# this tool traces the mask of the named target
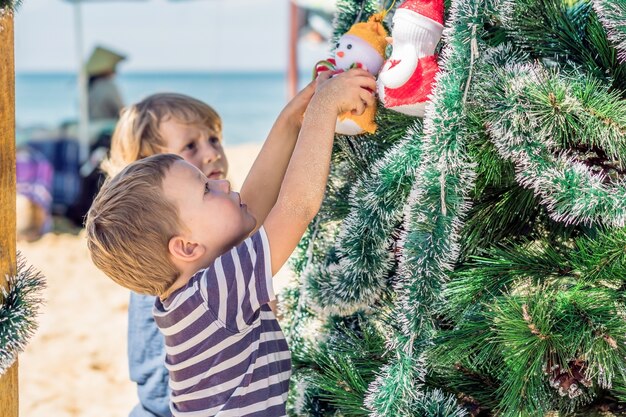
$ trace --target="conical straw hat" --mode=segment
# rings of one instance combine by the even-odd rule
[[[86,64],[86,71],[88,75],[96,75],[114,71],[117,63],[127,58],[124,56],[105,48],[99,46],[95,48]]]

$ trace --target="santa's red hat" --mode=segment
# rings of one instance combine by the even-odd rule
[[[397,10],[409,10],[423,16],[428,18],[441,25],[443,25],[444,0],[406,0],[403,4],[399,6]]]
[[[443,31],[443,15],[444,7],[443,0],[406,0],[402,5],[398,7],[394,14],[392,35],[394,39],[394,48],[401,43],[414,45],[418,57],[427,56],[433,54],[439,41]]]

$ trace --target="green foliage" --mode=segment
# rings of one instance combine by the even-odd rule
[[[334,408],[319,398],[320,391],[318,384],[319,373],[313,369],[307,368],[295,368],[290,381],[290,390],[287,402],[287,414],[291,417],[299,417],[304,415],[312,417],[326,417],[334,414]]]
[[[22,0],[0,0],[0,16],[1,18],[3,14],[7,12],[14,12],[18,9],[22,2]]]
[[[382,368],[378,377],[369,388],[371,392],[366,401],[367,406],[371,411],[370,417],[399,416],[422,417],[428,416],[437,417],[462,417],[468,414],[458,405],[456,400],[453,396],[445,394],[441,390],[424,391],[422,385],[426,370],[423,357],[415,357],[412,353],[397,348],[395,355],[398,355]]]
[[[455,398],[445,394],[439,390],[435,390],[431,391],[426,391],[417,402],[413,415],[417,417],[464,417],[468,415],[465,410],[459,408]]]
[[[563,416],[596,415],[599,409],[620,410],[626,402],[626,301],[624,296],[626,269],[626,68],[624,62],[624,2],[592,0],[455,0],[446,12],[446,24],[439,62],[442,69],[422,124],[379,107],[376,134],[336,138],[333,171],[323,208],[300,247],[296,264],[301,284],[289,323],[297,371],[307,374],[306,416],[459,416],[464,415],[533,417],[556,411]],[[377,10],[375,3],[343,0],[335,23],[336,37]],[[363,342],[363,325],[376,330],[376,343]],[[346,314],[358,311],[358,316],[328,316],[328,312]]]
[[[384,362],[385,354],[385,339],[371,322],[366,321],[362,318],[357,318],[350,329],[344,324],[340,324],[330,331],[328,338],[313,355],[315,361],[320,370],[317,386],[321,389],[320,398],[332,405],[343,415],[356,417],[361,416],[365,417],[369,414],[363,403],[365,394],[369,385]]]
[[[467,220],[462,235],[463,246],[465,254],[469,255],[479,252],[481,248],[488,248],[491,244],[513,239],[526,237],[534,233],[541,219],[542,209],[532,191],[516,186],[510,186],[503,189],[486,190],[468,213]],[[512,206],[516,208],[511,210]]]
[[[286,338],[290,349],[292,360],[292,364],[294,367],[311,364],[311,354],[317,343],[316,337],[319,337],[322,324],[306,306],[303,298],[300,293],[300,286],[295,283],[295,285],[287,286],[281,293],[279,300],[279,310],[282,316],[281,323],[281,327]]]
[[[585,239],[580,239],[576,241],[574,250],[570,252],[571,259],[569,263],[572,269],[578,271],[579,279],[591,286],[602,286],[615,289],[621,292],[624,290],[624,278],[626,274],[626,229],[614,229],[599,230],[596,236]]]
[[[611,47],[604,28],[593,11],[591,1],[579,1],[570,6],[562,0],[504,0],[499,8],[501,21],[511,39],[530,53],[532,57],[543,59],[566,66],[574,65],[597,78],[612,83],[615,88],[626,89],[626,66],[618,62],[616,51]]]
[[[45,287],[44,277],[31,267],[27,267],[23,258],[18,253],[17,260],[17,274],[13,276],[7,276],[8,289],[2,286],[0,296],[0,374],[1,376],[12,364],[31,338],[37,327],[36,317],[38,313],[38,309],[42,302],[40,295],[41,290]]]
[[[518,182],[524,186],[533,189],[554,220],[569,223],[602,223],[618,226],[623,225],[626,219],[626,188],[619,178],[622,174],[621,161],[614,162],[615,157],[624,152],[626,107],[617,95],[590,79],[566,75],[528,65],[513,65],[491,71],[480,79],[481,93],[487,112],[488,130],[501,156],[515,163]]]
[[[447,34],[447,46],[443,53],[444,70],[439,78],[425,122],[421,165],[405,211],[405,233],[402,244],[403,251],[400,264],[399,279],[395,287],[398,294],[397,313],[401,321],[405,338],[416,333],[425,338],[432,329],[431,308],[439,301],[441,285],[447,280],[447,275],[459,254],[458,235],[464,217],[469,207],[467,200],[474,186],[475,166],[469,159],[468,144],[473,136],[467,129],[467,114],[464,93],[469,77],[468,64],[472,62],[472,44],[479,41],[476,33],[457,29],[463,27],[477,27],[483,23],[478,13],[483,3],[463,0],[453,4],[451,19],[458,22],[458,27],[450,28]]]
[[[332,40],[332,44],[334,45],[342,35],[348,31],[353,24],[360,22],[367,21],[369,16],[379,11],[378,1],[374,0],[337,0],[336,6],[337,8],[337,13],[333,22],[334,30]]]
[[[396,357],[382,368],[378,377],[371,387],[371,393],[367,399],[367,406],[372,412],[372,416],[377,417],[408,416],[412,416],[416,410],[416,405],[421,395],[421,388],[425,370],[423,359],[414,357],[412,353],[407,353],[401,350],[396,350]]]
[[[616,378],[616,379],[611,390],[611,394],[621,403],[626,403],[626,379],[623,375]]]
[[[594,8],[600,20],[608,32],[608,37],[613,43],[615,47],[619,52],[619,56],[622,62],[623,62],[626,57],[626,5],[623,1],[605,0],[594,0],[593,3]]]
[[[332,313],[352,313],[362,308],[372,305],[380,296],[386,285],[386,274],[391,267],[393,260],[389,253],[393,229],[401,220],[402,209],[415,176],[415,171],[420,162],[421,148],[420,136],[421,122],[416,122],[403,141],[393,148],[371,168],[371,174],[364,177],[355,184],[349,199],[350,211],[344,220],[336,245],[338,261],[328,267],[330,273],[318,275],[319,280],[311,287],[311,295],[316,305]]]
[[[446,289],[443,297],[448,301],[441,311],[449,320],[451,329],[442,331],[430,353],[432,361],[440,367],[437,371],[444,375],[458,373],[462,370],[474,379],[450,384],[455,378],[448,378],[446,386],[456,386],[459,391],[481,400],[489,396],[485,391],[485,380],[493,381],[491,395],[498,398],[499,403],[495,408],[504,416],[522,415],[535,416],[557,408],[567,413],[590,402],[600,389],[609,389],[618,381],[622,381],[626,368],[623,358],[626,351],[626,310],[622,295],[615,291],[618,277],[624,277],[625,236],[623,230],[616,233],[603,233],[595,238],[587,237],[578,239],[573,247],[542,247],[529,243],[512,248],[493,249],[488,257],[476,258],[458,273]],[[568,371],[579,376],[575,385],[567,383]],[[568,401],[561,400],[559,394],[570,396]],[[597,251],[597,255],[590,257],[591,251]]]

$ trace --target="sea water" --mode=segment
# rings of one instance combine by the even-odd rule
[[[115,78],[125,104],[134,103],[151,94],[162,92],[174,92],[189,95],[211,105],[223,118],[225,145],[231,145],[263,141],[277,116],[287,102],[287,88],[285,73],[231,72],[172,73],[145,72],[147,73],[119,73]],[[33,128],[55,128],[66,122],[77,121],[79,112],[78,95],[76,75],[72,73],[16,73],[16,123],[19,134],[24,134]],[[301,86],[309,81],[300,76]]]

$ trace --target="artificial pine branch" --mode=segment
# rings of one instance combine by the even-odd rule
[[[606,33],[593,10],[590,2],[586,0],[568,2],[560,0],[503,0],[499,8],[499,16],[507,33],[515,43],[529,52],[532,57],[565,66],[580,67],[583,72],[592,74],[599,79],[610,82],[618,89],[626,89],[626,66],[618,61],[614,50],[611,46]]]
[[[405,231],[400,244],[402,251],[396,289],[398,296],[396,308],[405,338],[417,334],[425,338],[432,329],[431,307],[439,300],[441,288],[459,255],[458,235],[470,206],[469,197],[474,185],[475,165],[468,158],[467,147],[473,136],[467,129],[466,93],[473,69],[472,65],[477,57],[482,15],[479,11],[486,5],[481,2],[461,0],[452,4],[451,19],[456,24],[444,30],[445,47],[441,59],[443,71],[439,73],[430,103],[427,107],[424,123],[424,135],[421,165],[417,172],[415,184],[405,208]]]
[[[485,190],[468,214],[462,235],[463,258],[469,256],[478,254],[485,250],[495,243],[501,243],[509,240],[522,239],[536,232],[537,223],[541,221],[542,210],[532,190],[527,190],[515,184],[501,189]]]
[[[2,17],[6,14],[13,13],[18,9],[22,2],[22,0],[0,0],[0,17]]]
[[[440,374],[449,375],[445,368],[457,367],[460,362],[479,375],[500,380],[500,388],[491,393],[501,401],[496,408],[503,415],[513,415],[521,409],[524,415],[533,416],[551,409],[572,412],[599,397],[598,389],[610,390],[615,381],[620,381],[626,370],[623,358],[626,353],[626,310],[621,292],[616,291],[617,280],[622,280],[624,261],[624,231],[579,238],[573,248],[540,246],[529,243],[518,247],[515,252],[510,249],[493,251],[491,258],[475,258],[474,267],[458,273],[446,289],[444,296],[447,302],[442,312],[451,320],[451,330],[442,330],[429,354],[430,359],[436,363]],[[480,400],[485,398],[484,385],[458,385],[460,392]],[[604,269],[605,265],[608,273],[594,276],[587,271]],[[454,379],[449,379],[446,386],[455,386]],[[593,249],[598,251],[598,256],[588,256]],[[610,277],[611,272],[619,275]]]
[[[337,0],[336,7],[337,9],[333,23],[334,32],[333,32],[332,43],[333,47],[341,36],[347,32],[353,24],[360,22],[367,21],[369,16],[379,11],[379,5],[377,0]]]
[[[567,257],[560,251],[550,246],[544,248],[537,245],[533,242],[523,242],[515,246],[509,247],[502,246],[492,248],[489,252],[489,256],[476,256],[469,259],[462,268],[455,272],[451,281],[446,287],[443,294],[446,301],[442,308],[442,312],[450,317],[457,317],[483,303],[508,292],[516,285],[539,285],[551,279],[555,281],[561,280],[572,271],[564,267],[567,263]]]
[[[318,387],[319,375],[316,370],[309,368],[296,368],[293,371],[290,381],[290,387],[289,396],[287,402],[287,412],[290,417],[298,417],[302,416],[317,417],[329,417],[333,415],[335,410],[331,405],[320,399],[320,390]]]
[[[17,259],[17,273],[13,276],[6,276],[7,288],[2,287],[0,297],[0,376],[10,367],[17,357],[24,349],[37,328],[36,316],[42,301],[39,293],[45,286],[45,281],[43,275],[32,267],[27,267],[24,259],[18,252]]]
[[[599,230],[596,236],[576,240],[575,249],[568,254],[572,257],[569,263],[573,269],[577,270],[580,280],[591,286],[601,286],[623,292],[626,288],[624,280],[626,273],[626,229],[622,228],[617,230],[611,229]]]
[[[383,364],[385,360],[385,341],[383,336],[369,321],[357,318],[357,332],[342,325],[337,326],[329,332],[329,337],[314,354],[315,361],[320,369],[318,382],[317,386],[321,389],[320,398],[331,404],[343,415],[356,417],[361,416],[365,417],[369,414],[363,403],[365,393],[376,372]]]
[[[501,156],[513,162],[516,168],[518,183],[534,190],[555,221],[574,224],[602,223],[617,226],[626,225],[626,178],[617,177],[607,185],[605,175],[595,173],[576,159],[559,138],[559,128],[567,125],[557,122],[549,123],[541,114],[542,106],[555,108],[544,100],[546,90],[554,92],[553,96],[568,94],[562,101],[569,103],[568,108],[560,107],[558,112],[574,119],[584,120],[594,127],[593,135],[583,137],[574,132],[565,130],[576,137],[568,140],[597,144],[601,144],[616,155],[623,151],[624,135],[614,126],[623,126],[624,123],[608,124],[601,118],[592,119],[590,115],[607,113],[608,109],[600,110],[598,104],[612,101],[614,110],[621,120],[626,120],[626,108],[615,95],[600,87],[592,91],[584,81],[579,81],[580,89],[566,87],[564,91],[557,91],[556,85],[563,85],[572,78],[529,65],[513,65],[496,70],[481,80],[484,104],[488,110],[488,130]],[[615,142],[611,143],[605,138],[614,138]]]
[[[370,386],[364,403],[371,412],[370,417],[413,416],[416,409],[415,405],[419,398],[424,395],[422,391],[423,381],[426,370],[423,356],[414,356],[412,352],[405,352],[401,350],[396,350],[390,362],[381,368],[377,377]]]
[[[371,174],[357,182],[352,189],[349,199],[351,206],[350,214],[343,221],[337,247],[338,264],[329,266],[330,275],[322,275],[329,280],[317,284],[318,293],[311,294],[318,306],[329,313],[350,314],[360,309],[372,306],[386,286],[386,274],[394,260],[389,250],[393,236],[393,227],[401,220],[402,208],[414,179],[414,173],[420,161],[421,137],[421,121],[418,121],[402,142],[393,148],[371,168]]]
[[[421,166],[417,173],[415,185],[405,209],[405,234],[400,245],[402,249],[395,312],[401,323],[401,332],[392,337],[395,348],[394,360],[384,368],[371,387],[366,401],[374,416],[416,415],[416,404],[421,404],[424,395],[420,387],[423,375],[416,372],[416,365],[423,361],[423,354],[415,348],[416,338],[427,341],[432,335],[432,307],[440,297],[440,289],[458,254],[457,234],[462,224],[462,219],[469,207],[466,200],[473,186],[474,168],[465,154],[469,136],[466,127],[465,97],[479,40],[478,29],[481,25],[479,14],[480,4],[461,0],[452,4],[451,19],[457,25],[444,29],[445,46],[442,59],[444,71],[438,75],[432,101],[426,111]]]
[[[297,282],[283,289],[279,302],[279,309],[281,317],[281,327],[289,345],[292,361],[292,366],[295,368],[312,364],[312,353],[322,336],[323,319],[314,315],[306,306],[306,299],[301,293],[301,285]]]
[[[534,416],[557,410],[566,415],[583,415],[589,409],[624,398],[624,313],[624,237],[619,228],[617,201],[626,201],[620,193],[624,168],[624,72],[602,26],[587,1],[504,0],[512,9],[502,10],[500,1],[458,0],[447,22],[443,66],[425,124],[420,160],[410,207],[405,210],[404,239],[389,246],[389,253],[379,252],[387,238],[391,244],[398,227],[385,237],[384,225],[395,202],[385,198],[394,181],[380,180],[387,188],[376,190],[365,183],[379,175],[374,162],[402,137],[401,120],[378,121],[378,134],[337,140],[333,160],[338,164],[328,198],[314,228],[320,232],[318,240],[313,233],[306,240],[312,255],[298,261],[302,285],[295,312],[311,314],[309,296],[333,279],[341,262],[364,273],[369,265],[373,280],[381,271],[388,276],[396,270],[395,262],[380,262],[399,249],[402,268],[391,279],[395,293],[383,288],[396,305],[390,314],[396,323],[386,328],[388,358],[369,387],[365,402],[372,416],[454,415],[461,413],[450,396],[439,397],[429,386],[456,395],[461,405],[474,415]],[[310,371],[305,414],[319,416],[362,414],[359,402],[365,381],[350,359],[327,343],[327,359],[312,359],[315,344],[298,343],[300,371]],[[361,1],[346,2],[351,10],[339,18],[341,35],[356,20]],[[327,324],[338,319],[318,310],[316,318]],[[542,185],[540,191],[519,179],[527,177]],[[366,323],[381,304],[375,303],[363,317]],[[331,340],[333,332],[325,329],[317,339]],[[553,71],[529,63],[534,56]],[[311,316],[297,315],[296,322],[306,323]],[[548,193],[558,194],[561,200],[546,200]],[[380,108],[379,118],[393,114]],[[475,208],[469,211],[468,198],[474,199]],[[367,230],[361,243],[359,230]],[[503,42],[513,39],[518,47]]]
[[[621,1],[607,0],[593,0],[593,7],[602,23],[607,30],[609,38],[613,43],[619,52],[619,57],[622,63],[626,58],[626,3]]]
[[[459,408],[455,398],[446,394],[440,390],[434,390],[430,391],[426,391],[412,412],[415,417],[465,417],[469,414],[464,410]]]
[[[552,327],[558,318],[551,314],[548,304],[552,300],[549,294],[543,291],[531,300],[523,297],[509,297],[497,299],[488,312],[486,309],[486,318],[492,323],[494,335],[492,340],[501,347],[505,366],[499,370],[499,378],[502,384],[498,391],[500,398],[498,413],[504,416],[534,416],[543,415],[555,408],[554,397],[544,375],[550,370],[546,362],[552,352],[559,352],[560,340],[554,334]]]
[[[495,147],[489,140],[488,135],[484,134],[477,141],[470,143],[468,150],[473,160],[479,161],[476,170],[476,184],[474,190],[475,197],[481,196],[485,191],[490,190],[510,187],[515,181],[514,165],[499,156]],[[477,132],[483,131],[484,115],[475,115],[476,111],[471,111],[470,116],[471,130]]]

